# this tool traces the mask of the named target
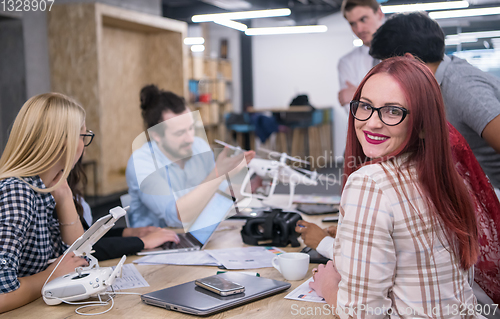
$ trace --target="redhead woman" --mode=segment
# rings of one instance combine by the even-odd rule
[[[345,158],[346,179],[341,200],[341,214],[335,242],[333,262],[313,270],[315,280],[309,285],[332,306],[340,317],[373,318],[439,318],[476,317],[476,300],[472,291],[472,268],[479,254],[477,229],[473,203],[463,181],[455,169],[450,148],[443,103],[439,87],[431,71],[423,64],[410,58],[396,57],[381,62],[368,73],[358,88],[352,101]]]
[[[71,170],[82,154],[85,145],[90,143],[93,133],[87,131],[85,124],[85,110],[70,98],[58,93],[49,93],[33,97],[24,104],[15,120],[5,149],[0,159],[0,313],[22,306],[40,297],[42,287],[59,260],[49,265],[49,259],[60,257],[67,247],[83,234],[83,229],[73,201],[72,193],[66,181]],[[51,278],[53,279],[73,271],[76,267],[89,265],[85,260],[70,253],[63,259]]]

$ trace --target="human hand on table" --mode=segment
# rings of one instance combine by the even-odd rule
[[[309,247],[316,249],[321,240],[330,234],[325,230],[321,228],[316,224],[307,222],[303,220],[299,220],[295,228],[295,231],[300,234],[305,244]]]
[[[54,272],[51,276],[49,281],[54,279],[65,275],[75,271],[75,268],[80,267],[86,267],[89,265],[86,259],[79,256],[75,256],[75,252],[70,252],[65,255],[59,256],[56,260],[47,267],[45,271],[48,275],[47,276]],[[54,270],[57,265],[57,268]]]
[[[319,296],[324,298],[327,303],[331,305],[336,306],[338,287],[341,278],[340,274],[335,267],[333,261],[329,260],[326,265],[321,264],[316,268],[312,269],[313,277],[313,281],[309,283],[310,288],[312,288]]]
[[[173,231],[168,229],[158,228],[158,229],[140,238],[144,244],[144,249],[150,249],[155,248],[167,242],[172,242],[179,243],[180,241],[178,235]]]

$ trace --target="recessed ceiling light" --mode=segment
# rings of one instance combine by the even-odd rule
[[[245,31],[245,35],[267,35],[286,34],[309,33],[317,33],[326,32],[328,28],[324,25],[311,25],[307,26],[297,26],[279,27],[257,28],[250,28]]]
[[[192,17],[192,21],[196,23],[199,22],[210,22],[221,19],[228,20],[239,20],[244,19],[263,18],[270,17],[287,16],[291,14],[291,10],[287,8],[283,8],[281,9],[272,9],[266,10],[246,11],[236,12],[222,13],[212,14],[196,15]]]
[[[203,45],[195,45],[191,46],[191,51],[194,52],[203,52],[205,50],[205,46]]]
[[[448,1],[446,2],[422,3],[411,4],[397,5],[387,5],[381,6],[382,12],[386,14],[391,13],[411,12],[416,11],[421,11],[444,10],[465,8],[469,7],[468,1]]]
[[[479,16],[500,14],[500,7],[490,7],[488,8],[481,8],[471,9],[457,10],[434,12],[429,13],[429,17],[433,19],[457,18],[464,17]]]
[[[478,41],[478,39],[476,38],[463,38],[465,39],[459,38],[454,38],[450,39],[445,39],[445,45],[457,45],[461,43],[474,43]]]
[[[357,47],[361,47],[363,45],[363,41],[360,39],[354,39],[353,42],[353,46]]]
[[[184,38],[184,44],[187,45],[199,45],[204,44],[205,41],[203,37],[188,37]]]
[[[247,25],[246,25],[242,23],[230,20],[219,19],[213,21],[214,23],[225,26],[231,28],[241,31],[244,31],[248,29]]]
[[[481,31],[479,32],[469,32],[457,34],[450,35],[446,36],[446,39],[454,39],[458,38],[463,39],[468,39],[489,38],[500,37],[500,31]]]

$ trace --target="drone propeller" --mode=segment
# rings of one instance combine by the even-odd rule
[[[234,146],[219,140],[215,139],[214,142],[215,142],[226,147],[227,147],[232,150],[237,151],[241,151],[245,152],[247,151],[238,146]]]
[[[328,176],[322,174],[318,174],[315,170],[314,172],[309,170],[304,169],[295,167],[292,168],[304,174],[309,176],[313,179],[324,182],[329,182],[332,180],[329,180]]]
[[[331,180],[333,179],[329,179],[327,175],[322,175],[318,174],[317,179],[317,180],[328,183],[333,181]]]
[[[280,153],[276,151],[269,150],[264,148],[259,148],[259,151],[262,151],[270,156],[277,157],[279,158],[284,155],[285,157],[286,158],[292,161],[301,163],[305,164],[310,165],[310,162],[300,159],[293,157],[285,153]]]
[[[306,175],[312,175],[313,173],[312,171],[296,167],[292,167],[293,169],[302,173]]]

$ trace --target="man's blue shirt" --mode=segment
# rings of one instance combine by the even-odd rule
[[[183,227],[177,215],[176,200],[188,193],[201,183],[215,167],[214,155],[208,144],[201,138],[195,137],[192,147],[193,155],[185,162],[184,169],[164,155],[155,141],[148,142],[134,152],[127,163],[126,177],[131,199],[130,208],[128,212],[130,225],[132,227],[154,226],[161,227]]]

